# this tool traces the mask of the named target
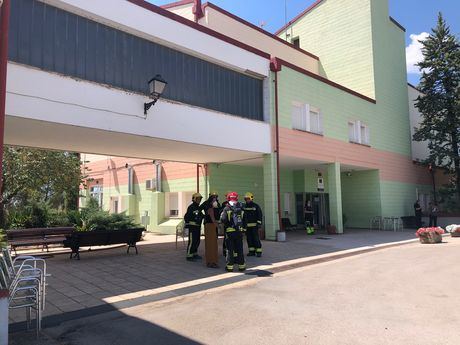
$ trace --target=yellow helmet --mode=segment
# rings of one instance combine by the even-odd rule
[[[194,193],[192,196],[192,201],[197,201],[197,199],[201,199],[200,200],[203,198],[201,194],[199,193]]]
[[[217,197],[218,195],[219,194],[215,191],[212,191],[209,195],[210,197],[213,196]]]
[[[252,194],[253,193],[247,192],[244,197],[244,199],[248,199],[252,201],[254,200],[254,195]]]

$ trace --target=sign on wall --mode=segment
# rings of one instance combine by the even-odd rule
[[[324,192],[324,178],[322,177],[318,177],[317,182],[317,190],[320,192]]]

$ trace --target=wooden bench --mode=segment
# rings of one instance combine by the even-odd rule
[[[28,246],[42,246],[42,250],[47,249],[48,252],[49,250],[48,246],[51,244],[62,244],[68,235],[69,235],[74,231],[74,227],[56,227],[52,228],[41,228],[19,229],[7,230],[6,232],[8,243],[15,252],[17,247]]]
[[[136,243],[141,240],[143,231],[145,231],[145,228],[134,228],[136,229],[118,230],[98,230],[79,232],[76,231],[66,237],[68,238],[64,242],[64,246],[72,249],[69,259],[76,258],[80,260],[79,248],[86,246],[101,246],[119,244],[128,244],[127,254],[131,248],[135,248],[137,255],[138,253]]]

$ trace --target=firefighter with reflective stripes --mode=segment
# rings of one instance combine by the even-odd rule
[[[203,211],[200,205],[203,196],[199,193],[195,193],[192,197],[192,203],[190,204],[184,217],[185,224],[185,228],[188,229],[189,239],[187,249],[187,254],[186,259],[189,261],[194,261],[198,259],[203,259],[197,254],[200,243],[201,231],[201,227],[204,216]]]
[[[244,212],[246,221],[247,221],[246,234],[249,253],[246,255],[261,257],[262,255],[262,247],[259,235],[259,228],[262,224],[263,215],[260,206],[254,202],[254,195],[249,192],[244,195],[245,203],[243,207]]]
[[[235,192],[230,192],[227,196],[228,204],[221,213],[220,221],[224,226],[226,237],[226,246],[227,252],[226,261],[226,271],[233,272],[235,263],[238,264],[239,271],[244,271],[246,268],[243,250],[243,232],[244,234],[246,224],[244,212],[242,204],[238,202],[238,194]]]

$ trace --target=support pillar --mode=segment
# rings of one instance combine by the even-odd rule
[[[276,153],[264,155],[263,173],[264,189],[264,217],[265,235],[267,240],[276,240],[276,232],[280,229],[278,209],[277,190],[277,170]]]
[[[151,204],[151,208],[150,226],[149,231],[156,230],[158,227],[160,223],[162,223],[165,218],[165,193],[159,192],[154,192],[152,193]]]
[[[328,165],[328,174],[329,192],[330,214],[330,219],[331,225],[335,225],[337,229],[338,233],[342,234],[343,232],[342,198],[341,189],[341,180],[340,163],[336,162]]]

